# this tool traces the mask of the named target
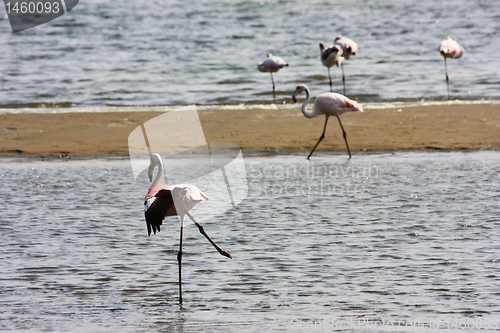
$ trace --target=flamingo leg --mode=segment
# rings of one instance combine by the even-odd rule
[[[270,71],[272,81],[273,89],[273,98],[274,104],[276,104],[275,93],[275,85],[273,77],[273,73],[271,72]]]
[[[450,91],[449,80],[447,68],[447,63],[446,58],[444,58],[445,66],[445,70],[446,78],[448,93],[448,98],[450,101]]]
[[[232,259],[232,258],[231,254],[227,252],[222,250],[206,233],[204,230],[203,226],[195,220],[193,216],[188,212],[186,212],[186,215],[195,223],[199,230],[201,234],[205,236],[210,243],[215,247],[220,254],[227,257]]]
[[[330,87],[330,91],[333,92],[332,81],[331,75],[330,73],[330,69],[328,66],[329,81]]]
[[[343,94],[346,95],[346,83],[344,71],[343,61],[341,64],[342,73],[343,89]]]
[[[347,139],[345,130],[344,129],[339,116],[337,116],[337,118],[341,127],[343,134],[344,139],[346,144],[349,156],[349,160],[351,157],[350,149],[349,148]]]
[[[182,304],[182,291],[181,272],[182,253],[183,235],[183,229],[184,217],[182,214],[180,217],[181,222],[180,233],[180,245],[178,255],[177,254],[178,265],[179,273],[178,271],[179,279],[179,303]]]
[[[325,133],[329,116],[326,116],[324,127],[322,134],[320,137],[318,141],[312,150],[307,158],[309,160],[311,156],[315,150],[316,148],[319,144],[324,138],[325,137]]]

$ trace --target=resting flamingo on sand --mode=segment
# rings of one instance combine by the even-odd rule
[[[330,70],[331,67],[335,65],[338,66],[340,65],[343,59],[342,55],[343,51],[339,45],[333,45],[326,48],[324,42],[319,42],[319,46],[321,54],[321,58],[322,64],[328,68],[329,79],[330,87],[330,91],[333,92],[332,81]]]
[[[307,111],[307,105],[310,99],[310,91],[306,86],[301,84],[302,85],[297,86],[291,98],[296,102],[296,97],[301,93],[305,91],[306,97],[302,105],[302,113],[308,118],[312,118],[322,114],[326,117],[323,131],[318,141],[306,159],[309,159],[319,144],[324,138],[328,120],[330,116],[336,116],[341,127],[349,156],[351,159],[351,155],[347,140],[346,134],[339,116],[345,112],[350,111],[359,111],[363,112],[362,107],[360,104],[340,94],[334,93],[323,93],[316,97],[312,110],[313,111]]]
[[[273,99],[274,103],[276,103],[275,94],[275,85],[273,76],[273,72],[277,72],[282,68],[289,65],[282,58],[271,55],[273,54],[268,54],[267,57],[263,62],[259,63],[257,67],[259,71],[264,72],[269,72],[271,76],[273,88]]]
[[[149,237],[152,230],[155,235],[156,231],[160,232],[160,227],[165,217],[170,216],[179,216],[181,225],[180,228],[180,245],[177,257],[179,269],[179,300],[182,305],[181,269],[182,255],[183,226],[185,214],[195,223],[199,230],[216,249],[222,255],[232,259],[231,254],[219,248],[206,233],[202,225],[196,221],[189,212],[196,204],[202,201],[208,200],[208,197],[194,185],[171,185],[160,184],[163,173],[163,164],[161,156],[155,153],[150,156],[150,165],[148,171],[148,175],[151,182],[155,167],[158,167],[158,172],[145,198],[145,216]]]
[[[457,59],[461,58],[465,50],[454,40],[447,36],[447,39],[442,41],[438,49],[441,54],[444,58],[446,79],[448,92],[448,99],[450,99],[450,90],[448,73],[447,68],[447,63],[446,59],[448,58]]]
[[[346,95],[345,74],[344,75],[343,59],[349,59],[352,55],[356,55],[356,53],[358,49],[358,44],[353,41],[351,39],[338,35],[334,41],[334,45],[337,45],[341,47],[343,52],[342,53],[341,67],[342,71],[343,89],[344,95]]]

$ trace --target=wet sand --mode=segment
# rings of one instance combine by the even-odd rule
[[[423,150],[491,150],[500,148],[500,114],[499,105],[492,104],[423,106],[388,109],[369,109],[364,112],[345,113],[341,117],[353,155],[368,151]],[[128,136],[133,129],[148,120],[161,114],[161,112],[89,112],[85,113],[60,113],[0,114],[0,157],[67,157],[128,156]],[[244,152],[266,153],[307,152],[311,150],[321,134],[324,122],[323,116],[312,119],[305,118],[298,107],[293,109],[271,110],[254,109],[238,110],[204,110],[199,112],[206,139],[210,142],[231,142],[240,146]],[[330,118],[325,138],[318,147],[316,151],[345,152],[346,148],[338,122],[335,118]]]

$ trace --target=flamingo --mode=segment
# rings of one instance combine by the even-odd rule
[[[312,111],[307,111],[307,105],[310,99],[310,90],[303,84],[297,86],[291,98],[296,102],[296,97],[301,93],[305,91],[306,97],[302,105],[302,112],[305,117],[312,118],[322,114],[326,117],[323,131],[318,141],[307,158],[309,160],[318,145],[324,138],[328,120],[330,116],[336,116],[339,122],[347,148],[350,160],[351,156],[345,131],[342,124],[339,116],[345,112],[350,111],[358,111],[363,112],[362,105],[338,93],[324,93],[317,96],[313,106]]]
[[[202,225],[194,219],[194,218],[189,212],[196,204],[209,198],[199,189],[193,185],[171,185],[160,184],[163,173],[163,164],[161,156],[155,152],[150,158],[150,165],[148,171],[148,175],[151,182],[155,167],[158,167],[158,172],[145,198],[144,208],[148,234],[150,236],[152,230],[155,235],[156,231],[160,232],[160,227],[164,218],[168,216],[179,216],[181,225],[180,228],[180,244],[179,251],[177,256],[179,272],[179,301],[182,305],[181,263],[182,259],[183,227],[185,214],[193,221],[200,231],[221,255],[232,259],[231,254],[219,248],[206,233]]]
[[[350,39],[339,35],[340,36],[337,36],[334,42],[334,45],[337,45],[341,47],[343,51],[342,56],[342,60],[345,58],[346,60],[350,58],[351,56],[356,54],[359,45]],[[343,61],[342,61],[341,62],[342,75],[343,85],[343,90],[345,96],[346,94],[345,77],[344,72]]]
[[[343,59],[342,55],[343,51],[339,45],[333,45],[326,48],[324,43],[320,41],[319,46],[321,54],[321,58],[322,64],[328,68],[329,79],[330,87],[330,91],[333,92],[331,75],[330,72],[330,68],[335,65],[338,66],[340,65]]]
[[[450,93],[449,80],[447,68],[447,64],[446,60],[447,58],[458,59],[464,54],[464,49],[454,40],[449,37],[441,42],[438,49],[441,54],[444,58],[445,68],[446,79],[448,91],[448,99],[450,99]]]
[[[264,72],[269,72],[271,76],[273,88],[273,97],[274,103],[276,103],[275,94],[275,85],[273,77],[273,72],[277,72],[282,68],[289,65],[282,58],[271,55],[273,54],[268,54],[266,59],[263,62],[259,63],[257,67],[259,71]]]

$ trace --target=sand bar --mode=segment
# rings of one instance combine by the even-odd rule
[[[423,106],[388,109],[369,109],[364,112],[348,113],[341,116],[353,154],[370,151],[417,150],[491,150],[500,148],[500,110],[497,104],[463,104],[455,105]],[[154,111],[142,112],[103,112],[0,114],[0,157],[61,157],[128,156],[128,134],[143,122],[162,114]],[[302,152],[306,153],[313,147],[321,134],[324,122],[323,116],[312,119],[305,118],[297,105],[296,109],[263,110],[259,109],[233,110],[204,110],[199,112],[207,142],[232,142],[240,146],[244,152]],[[338,122],[335,118],[330,118],[325,139],[316,150],[345,152],[345,145]]]

